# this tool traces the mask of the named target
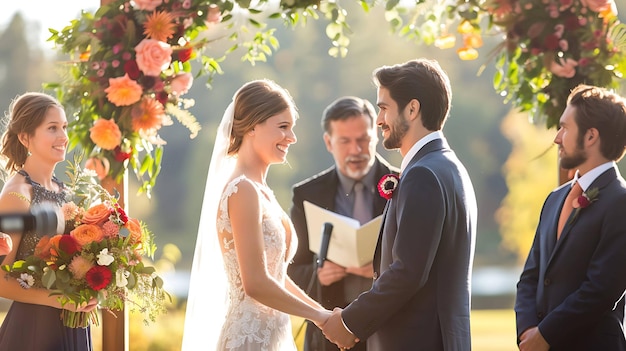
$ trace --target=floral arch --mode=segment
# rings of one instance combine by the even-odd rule
[[[70,55],[66,76],[62,82],[48,85],[70,112],[70,148],[80,147],[89,155],[88,166],[96,170],[101,178],[121,179],[126,169],[132,169],[142,184],[140,191],[150,194],[159,174],[165,141],[159,137],[159,129],[177,122],[189,129],[191,139],[197,135],[200,126],[188,109],[194,102],[183,97],[195,80],[203,76],[208,85],[214,75],[222,73],[220,63],[237,48],[244,48],[243,60],[254,64],[265,59],[280,47],[269,22],[292,26],[312,20],[327,21],[326,32],[330,40],[329,55],[347,56],[350,35],[347,11],[337,2],[313,0],[220,1],[216,0],[112,0],[93,13],[85,12],[62,30],[53,30],[49,40],[54,41],[62,52]],[[493,81],[495,90],[521,110],[530,112],[535,120],[543,120],[548,128],[556,126],[570,89],[581,82],[615,89],[626,72],[626,25],[619,22],[614,0],[458,0],[372,1],[362,0],[358,2],[366,12],[374,6],[385,6],[385,16],[394,32],[417,42],[442,48],[455,48],[461,60],[471,60],[477,58],[486,34],[501,36],[500,44],[489,55],[497,69]],[[228,40],[233,44],[226,52],[210,53],[213,41]]]

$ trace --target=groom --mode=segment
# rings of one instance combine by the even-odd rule
[[[377,123],[382,130],[384,148],[399,149],[403,157],[400,181],[387,205],[373,263],[375,272],[373,287],[361,295],[343,310],[336,308],[322,330],[327,338],[341,347],[351,347],[357,339],[367,339],[368,351],[429,351],[450,350],[467,351],[471,349],[470,332],[470,285],[477,219],[477,209],[474,191],[468,173],[449,146],[441,131],[449,113],[451,94],[449,79],[437,62],[424,59],[419,59],[393,66],[384,66],[374,71],[379,111]]]
[[[560,118],[560,127],[554,141],[559,147],[560,164],[562,168],[577,170],[573,180],[555,190],[547,197],[542,210],[534,241],[518,283],[515,307],[518,339],[520,350],[583,351],[626,351],[626,340],[624,334],[624,294],[626,290],[626,183],[620,175],[615,162],[622,158],[626,144],[626,99],[599,87],[580,85],[571,92],[565,111]]]

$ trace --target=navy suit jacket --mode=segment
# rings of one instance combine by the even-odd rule
[[[467,351],[471,349],[470,326],[470,284],[476,232],[477,208],[474,190],[467,172],[445,140],[437,139],[428,143],[415,155],[401,175],[400,181],[387,205],[374,259],[375,281],[371,290],[362,294],[342,311],[342,318],[349,329],[359,338],[368,340],[368,351],[436,351],[443,350]]]
[[[552,351],[593,351],[597,350],[608,351],[626,350],[626,342],[623,329],[624,309],[624,293],[626,289],[626,184],[616,169],[612,168],[601,174],[586,191],[597,188],[599,192],[595,201],[585,208],[573,211],[563,230],[560,239],[556,241],[557,223],[562,206],[571,186],[571,182],[556,189],[547,197],[542,210],[534,241],[517,286],[517,293],[515,306],[518,338],[528,328],[538,326],[541,333],[550,345]]]

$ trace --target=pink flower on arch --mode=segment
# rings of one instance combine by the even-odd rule
[[[576,67],[578,66],[578,62],[576,60],[569,58],[566,59],[560,58],[558,63],[552,60],[548,66],[548,69],[555,75],[559,77],[566,78],[572,78],[576,73]]]
[[[137,64],[140,70],[145,74],[151,76],[157,76],[170,65],[173,51],[170,45],[164,42],[152,39],[144,39],[135,47]]]

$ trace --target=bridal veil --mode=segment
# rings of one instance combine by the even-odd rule
[[[226,183],[235,166],[236,158],[228,155],[228,151],[234,116],[234,104],[235,96],[228,106],[218,127],[205,187],[198,232],[191,273],[183,334],[182,351],[201,350],[215,350],[225,316],[227,305],[227,282],[216,227],[217,212],[221,194]]]

